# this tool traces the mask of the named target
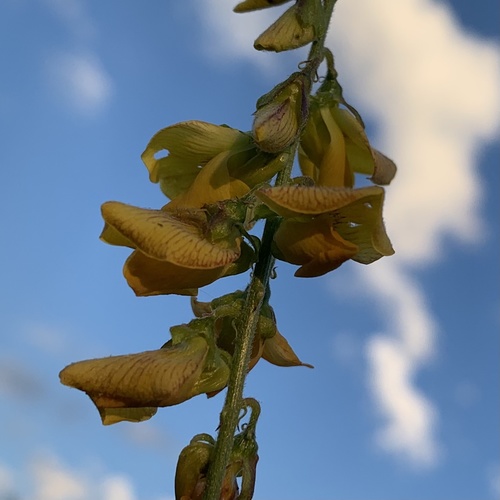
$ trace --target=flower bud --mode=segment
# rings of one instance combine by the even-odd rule
[[[274,90],[259,101],[253,125],[253,133],[254,139],[259,148],[270,153],[277,153],[282,151],[292,144],[298,137],[308,115],[306,89],[308,84],[305,78],[301,73],[297,73],[282,84],[278,85]]]

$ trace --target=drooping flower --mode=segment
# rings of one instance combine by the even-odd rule
[[[222,277],[243,272],[250,266],[254,258],[253,251],[242,239],[241,234],[233,222],[219,217],[215,224],[206,210],[188,209],[175,211],[143,209],[117,202],[108,202],[102,205],[102,214],[106,223],[100,238],[109,244],[132,247],[134,251],[124,264],[124,275],[128,283],[138,296],[165,294],[196,295],[198,288],[206,285]]]
[[[74,363],[63,369],[60,374],[60,379],[63,384],[82,390],[91,398],[100,413],[103,424],[108,425],[124,420],[137,422],[151,418],[156,412],[157,407],[173,406],[200,394],[221,389],[226,385],[229,374],[229,368],[225,359],[216,353],[218,365],[214,368],[214,353],[210,353],[210,346],[206,339],[201,336],[193,336],[184,340],[169,344],[160,349],[133,354],[86,360]]]
[[[322,275],[336,268],[349,259],[365,264],[373,262],[384,256],[391,255],[395,252],[386,233],[382,217],[382,208],[384,196],[384,189],[377,186],[355,189],[312,186],[284,186],[259,190],[256,194],[270,209],[284,218],[274,237],[274,254],[278,259],[301,266],[294,275],[302,277],[313,277]]]

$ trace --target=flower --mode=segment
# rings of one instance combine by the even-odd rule
[[[343,187],[354,187],[354,172],[370,175],[372,182],[382,185],[389,184],[396,173],[396,167],[394,162],[375,149],[371,147],[362,125],[352,112],[340,107],[339,102],[334,99],[311,98],[309,118],[301,136],[299,151],[299,162],[302,173],[312,178],[318,186]]]
[[[190,209],[173,211],[144,209],[117,202],[107,202],[102,205],[102,216],[106,222],[100,239],[110,244],[131,247],[134,251],[127,260],[124,266],[124,275],[129,285],[138,296],[165,294],[196,295],[199,287],[205,286],[221,277],[244,272],[251,264],[254,258],[253,250],[243,241],[240,233],[233,221],[216,216],[212,218],[206,210]]]
[[[103,424],[108,425],[124,420],[137,422],[151,418],[156,412],[157,407],[173,406],[200,394],[221,389],[226,385],[229,374],[227,358],[218,351],[214,352],[206,338],[197,335],[167,343],[163,348],[140,353],[87,360],[71,364],[61,371],[60,379],[63,384],[82,390],[91,398],[100,413]]]
[[[394,251],[385,230],[382,218],[382,208],[384,196],[383,188],[376,186],[356,189],[313,186],[284,186],[257,190],[256,195],[273,211],[284,218],[275,234],[273,253],[278,259],[301,266],[294,275],[301,277],[313,277],[322,275],[336,268],[349,259],[365,264],[373,262],[383,256],[392,255]]]
[[[159,183],[164,194],[172,200],[169,205],[169,210],[184,208],[198,208],[221,201],[244,196],[257,184],[268,180],[284,167],[286,158],[282,155],[269,154],[262,151],[256,146],[251,135],[226,126],[220,126],[200,121],[186,121],[162,129],[153,136],[142,155],[142,159],[148,169],[152,183]],[[167,156],[157,158],[158,154],[166,152]]]

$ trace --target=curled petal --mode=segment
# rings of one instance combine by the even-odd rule
[[[358,251],[358,246],[346,240],[337,232],[332,227],[331,219],[327,216],[321,216],[310,220],[302,221],[287,219],[283,221],[275,235],[274,241],[278,251],[275,255],[281,260],[302,266],[296,271],[295,276],[302,277],[313,277],[320,276],[339,267],[344,262],[354,257]]]
[[[151,258],[139,251],[135,251],[129,257],[125,263],[123,273],[129,285],[133,290],[137,296],[150,296],[168,294],[173,294],[193,296],[198,294],[198,289],[215,281],[224,275],[230,266],[222,266],[217,268],[207,269],[193,269],[175,265],[169,262]]]
[[[164,177],[175,178],[186,170],[196,176],[198,168],[206,163],[212,158],[221,152],[251,141],[247,135],[239,131],[226,126],[220,126],[201,121],[186,121],[165,128],[156,133],[151,139],[141,157],[150,174],[150,180],[155,183]],[[169,155],[156,160],[155,156],[161,152],[165,152]]]
[[[279,215],[286,217],[295,217],[303,215],[317,215],[332,212],[364,198],[368,196],[379,196],[383,197],[384,192],[382,188],[375,186],[357,189],[324,187],[316,186],[282,186],[258,190],[256,194],[265,204]]]
[[[90,397],[102,415],[112,408],[138,408],[171,406],[189,399],[198,393],[193,390],[202,372],[209,348],[206,340],[201,337],[194,337],[187,341],[161,349],[134,354],[87,360],[71,364],[61,371],[60,379],[63,384],[82,390]]]
[[[240,254],[240,240],[235,239],[229,248],[211,243],[203,236],[203,220],[196,224],[183,220],[182,214],[177,216],[163,210],[154,210],[144,209],[117,202],[108,202],[102,205],[102,214],[105,221],[134,245],[140,251],[152,258],[169,262],[176,265],[193,269],[213,269],[222,267],[236,261]]]

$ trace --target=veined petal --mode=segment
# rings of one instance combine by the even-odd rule
[[[87,393],[100,411],[109,408],[138,408],[171,406],[182,402],[194,396],[193,389],[204,368],[204,364],[209,349],[206,340],[201,337],[194,337],[187,341],[161,349],[134,354],[87,360],[71,364],[61,371],[60,379],[63,384],[79,389]]]
[[[209,269],[194,269],[178,266],[172,263],[151,258],[139,251],[135,251],[129,257],[125,263],[123,270],[124,277],[137,296],[148,296],[172,294],[193,296],[197,295],[199,288],[209,284],[224,276],[229,266],[225,266]]]
[[[158,152],[167,151],[171,156],[178,157],[194,166],[202,165],[221,152],[227,150],[240,143],[251,143],[251,138],[242,132],[225,126],[220,126],[201,121],[186,121],[163,129],[156,133],[148,144],[141,157],[150,173],[151,182],[158,182],[162,175],[168,175],[168,165],[164,163],[161,171],[162,163],[154,157]]]
[[[202,221],[197,224],[189,223],[189,219],[185,222],[181,213],[178,215],[162,210],[143,209],[118,202],[107,202],[102,205],[102,214],[105,221],[130,241],[140,251],[153,258],[169,262],[176,265],[193,269],[212,269],[222,267],[235,261],[240,256],[240,240],[236,239],[231,242],[224,241],[227,247],[217,244],[213,244],[204,238]],[[191,214],[187,213],[185,218]]]
[[[359,249],[356,245],[344,239],[333,228],[331,220],[328,216],[319,216],[306,221],[302,221],[291,219],[284,219],[274,236],[274,243],[278,250],[276,257],[287,262],[301,266],[294,274],[298,277],[313,277],[320,276],[339,267],[344,262],[354,257]]]
[[[270,208],[279,215],[286,217],[297,217],[303,215],[317,215],[332,212],[339,209],[367,196],[383,196],[383,189],[377,186],[373,186],[357,189],[314,186],[301,186],[294,185],[290,186],[284,186],[267,188],[256,191],[256,196],[260,199]]]

